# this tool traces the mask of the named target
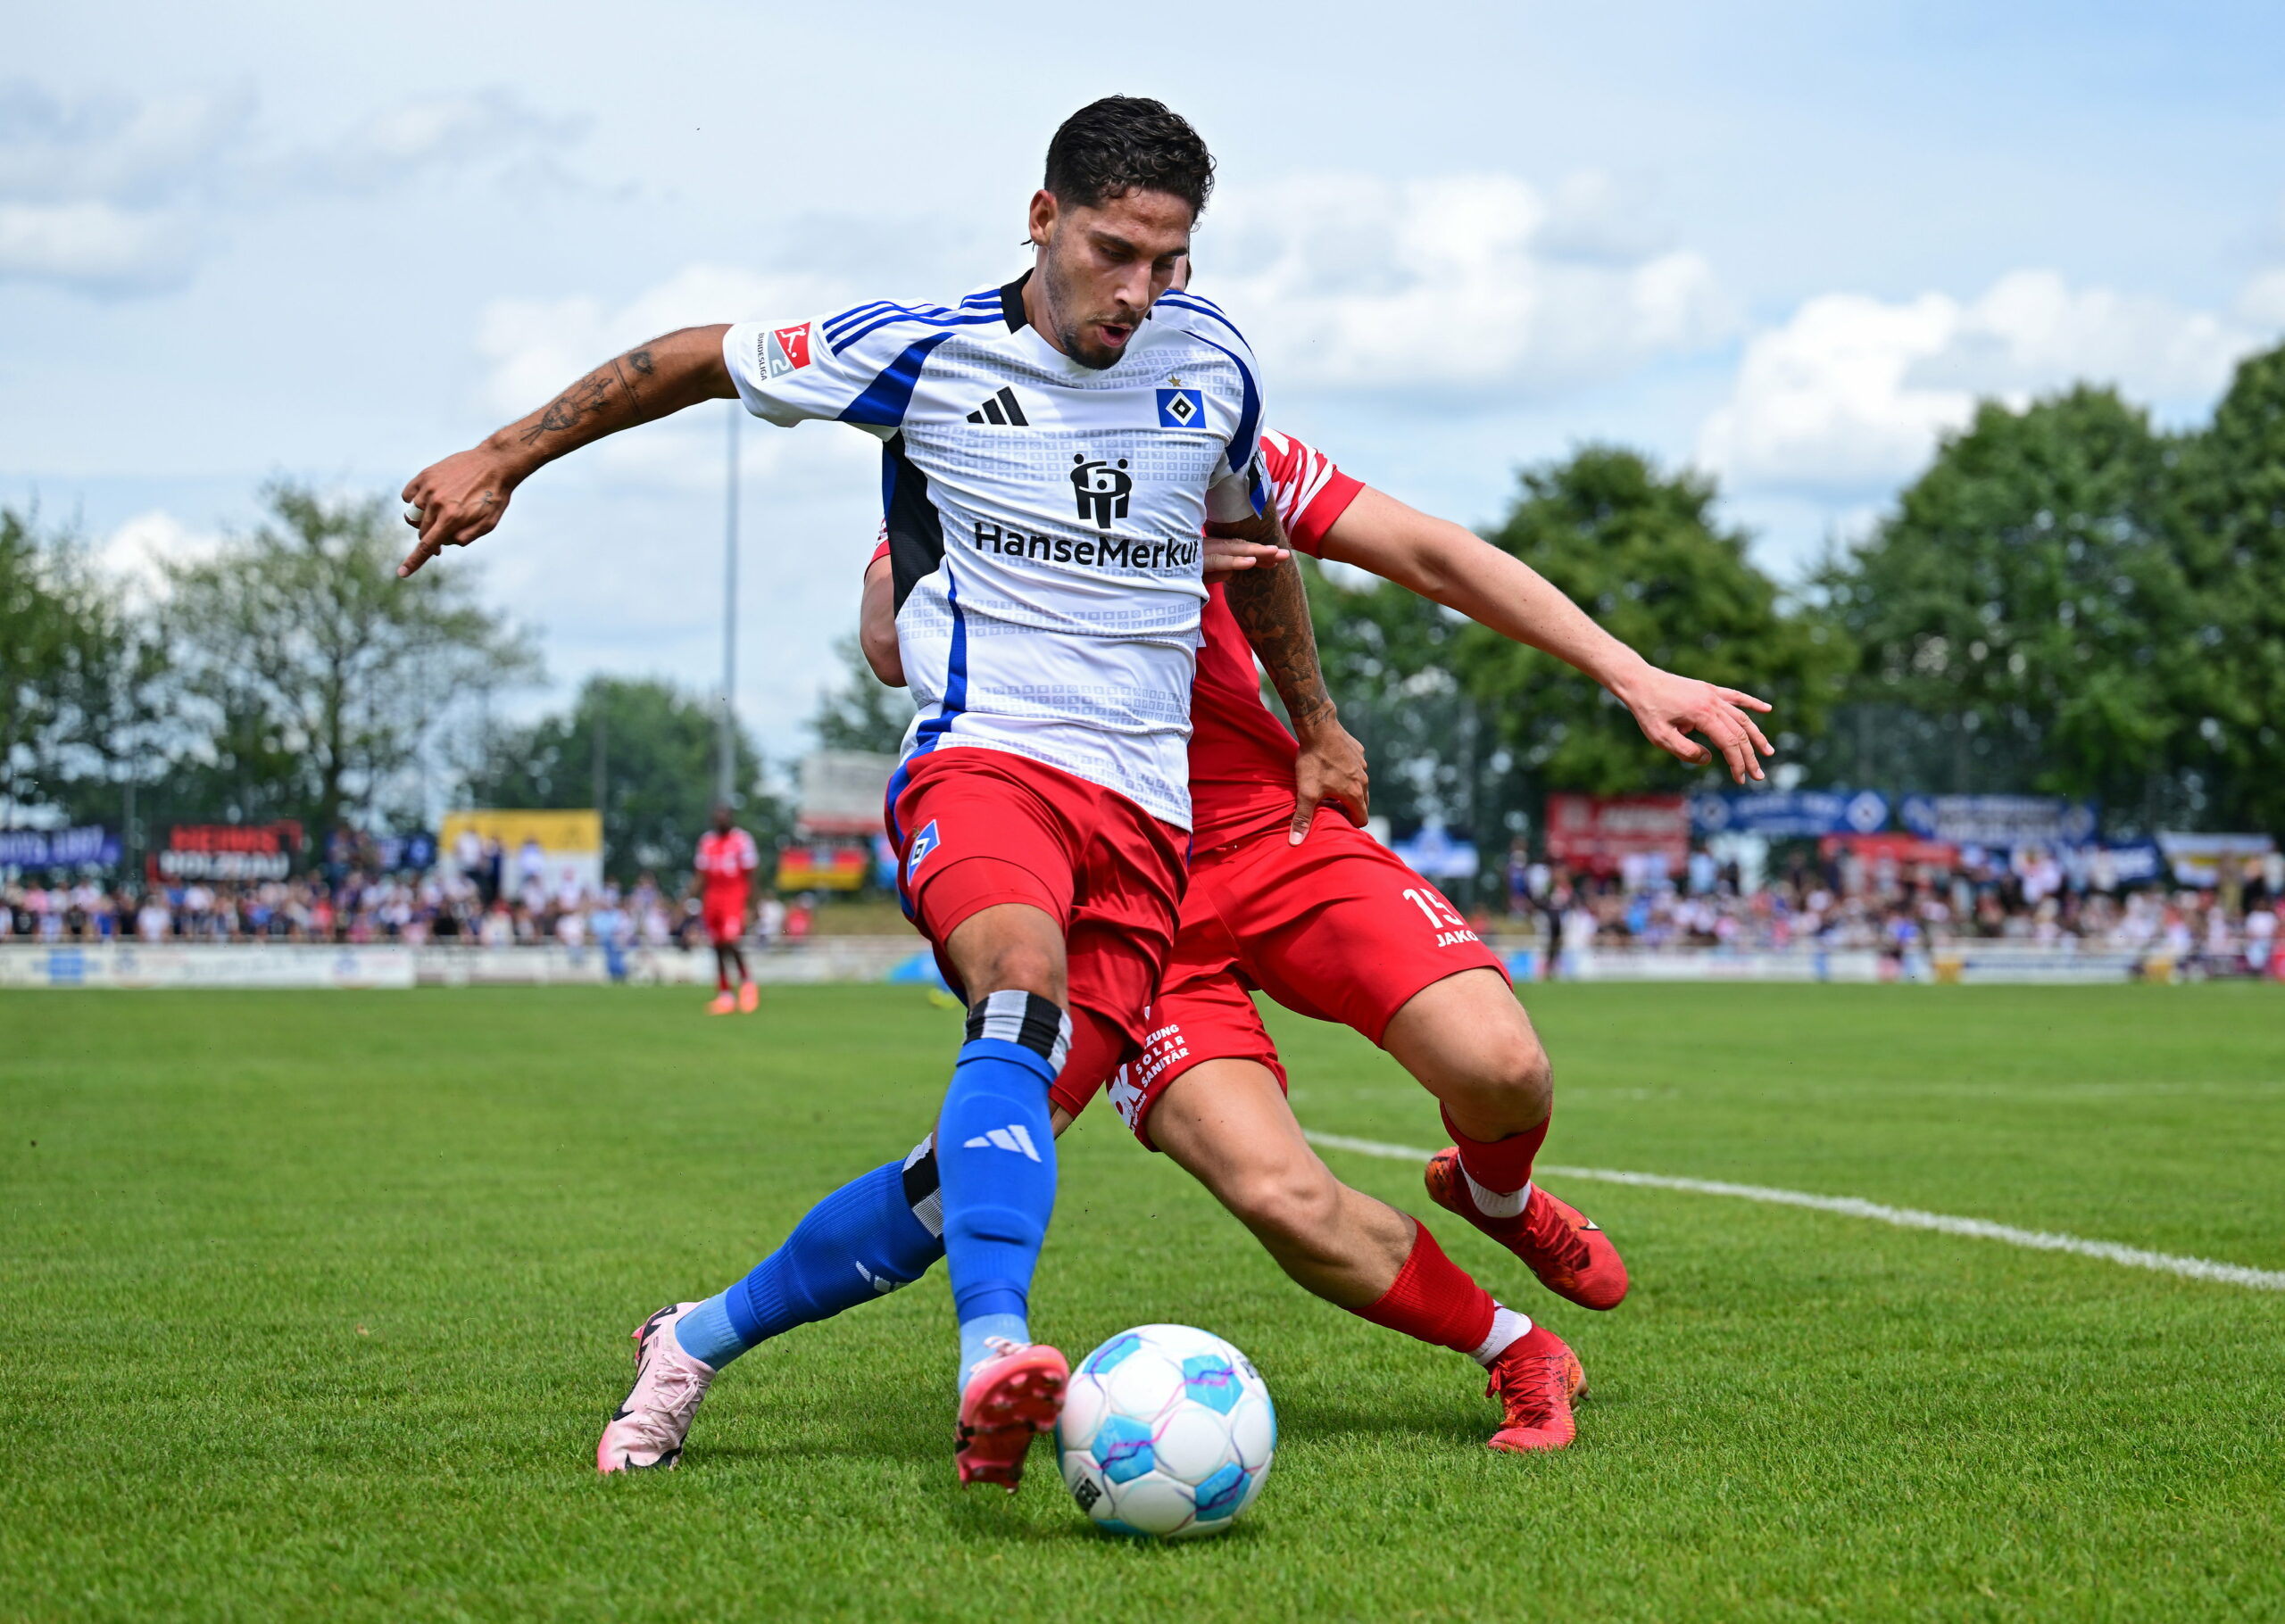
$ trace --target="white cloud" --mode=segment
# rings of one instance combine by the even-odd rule
[[[0,84],[0,278],[46,282],[99,295],[162,292],[187,282],[225,219],[288,198],[366,194],[408,183],[427,171],[490,173],[516,184],[563,178],[553,155],[582,136],[585,120],[543,116],[504,91],[408,103],[378,112],[329,143],[279,153],[256,149],[254,96],[248,91],[166,94],[138,99],[101,94],[66,100],[21,81]]]
[[[1616,377],[1656,356],[1696,349],[1720,336],[1729,321],[1710,267],[1698,253],[1659,246],[1622,191],[1600,176],[1575,177],[1550,196],[1512,175],[1475,175],[1396,182],[1356,175],[1322,175],[1251,193],[1233,190],[1199,234],[1200,290],[1236,313],[1277,386],[1367,392],[1464,402],[1534,395]]]
[[[154,291],[180,285],[193,267],[198,238],[195,227],[177,211],[133,211],[102,200],[56,203],[0,202],[0,278],[46,281],[102,293]]]
[[[133,597],[147,601],[164,593],[166,568],[212,558],[224,541],[220,533],[195,530],[164,510],[154,510],[129,518],[102,539],[94,549],[94,562]]]
[[[844,306],[855,295],[835,278],[757,272],[695,264],[615,310],[586,296],[554,301],[499,300],[486,307],[476,345],[486,366],[482,405],[506,421],[526,415],[602,362],[643,341],[682,327],[752,319],[798,320]],[[628,435],[612,437],[585,453],[619,476],[686,488],[719,485],[724,458],[719,421],[687,414]],[[819,425],[789,435],[759,422],[745,442],[742,465],[752,474],[803,489],[863,477],[877,466],[878,443],[848,429]]]
[[[179,285],[194,266],[201,238],[192,211],[212,195],[232,153],[241,146],[253,104],[246,94],[177,94],[138,101],[96,95],[68,103],[20,81],[0,87],[0,279],[43,280],[103,294],[154,291]]]
[[[1940,434],[1965,425],[1980,395],[2015,402],[2081,380],[2115,385],[2139,400],[2166,402],[2208,398],[2226,383],[2233,362],[2258,342],[2255,333],[2217,316],[2099,288],[2074,288],[2052,271],[2008,273],[1971,302],[1932,292],[1903,303],[1840,293],[1810,298],[1782,327],[1757,335],[1748,344],[1731,396],[1703,425],[1697,449],[1699,461],[1740,483],[1844,492],[1896,483],[1923,467]]]
[[[2285,327],[2285,265],[2262,271],[2250,279],[2241,291],[2236,302],[2236,312],[2241,319],[2273,331]]]
[[[329,190],[359,193],[382,189],[430,169],[476,169],[537,157],[544,160],[583,137],[589,121],[584,118],[553,118],[527,107],[511,93],[494,89],[477,95],[416,101],[381,111],[349,131],[340,140],[298,161],[292,168],[302,182]]]
[[[137,101],[113,95],[92,95],[67,102],[23,81],[0,85],[0,197],[29,202],[64,203],[96,199],[139,207],[162,202],[211,180],[225,153],[242,145],[253,113],[253,98],[248,92],[170,94]]]

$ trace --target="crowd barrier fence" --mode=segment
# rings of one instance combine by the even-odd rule
[[[713,955],[702,949],[638,948],[625,951],[615,977],[610,956],[595,946],[490,949],[466,945],[67,942],[0,945],[0,988],[134,989],[349,989],[628,983],[705,986],[714,980]],[[1944,982],[1972,984],[2114,984],[2134,979],[2167,982],[2237,966],[2175,962],[2161,952],[2000,942],[1965,942],[1892,957],[1870,949],[1799,946],[1783,949],[1601,947],[1559,952],[1556,977],[1586,982]],[[753,977],[764,984],[934,981],[926,949],[910,935],[827,937],[747,949]],[[1519,982],[1541,980],[1547,968],[1536,940],[1493,936],[1486,940]]]

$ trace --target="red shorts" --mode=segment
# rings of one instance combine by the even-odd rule
[[[720,899],[707,895],[702,899],[702,923],[710,940],[717,945],[733,945],[742,940],[746,930],[746,906],[744,898]]]
[[[986,907],[1026,903],[1051,914],[1064,929],[1074,1033],[1067,1075],[1107,1076],[1142,1039],[1147,1011],[1171,950],[1184,890],[1185,835],[1122,795],[1059,769],[1001,750],[956,746],[910,758],[890,784],[890,831],[900,858],[899,899],[932,944],[948,985],[962,991],[943,946],[960,924]]]
[[[1201,855],[1192,866],[1172,960],[1163,975],[1141,1055],[1109,1080],[1113,1106],[1148,1147],[1147,1115],[1166,1087],[1192,1066],[1218,1057],[1257,1060],[1285,1084],[1285,1073],[1250,994],[1257,989],[1298,1014],[1350,1026],[1377,1044],[1398,1010],[1425,987],[1465,970],[1505,968],[1439,891],[1345,817],[1321,815],[1300,848],[1291,847],[1282,826]],[[1074,1066],[1058,1084],[1055,1103],[1075,1115],[1096,1090]]]

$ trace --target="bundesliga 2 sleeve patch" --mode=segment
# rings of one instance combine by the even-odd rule
[[[757,369],[764,379],[769,382],[810,365],[810,323],[803,323],[795,326],[763,330],[757,336]]]

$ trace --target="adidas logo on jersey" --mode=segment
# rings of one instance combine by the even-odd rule
[[[968,414],[966,419],[968,423],[1018,427],[1030,427],[1011,387],[1003,386]]]
[[[1042,1159],[1027,1130],[1023,1124],[1015,1123],[1004,1128],[994,1128],[964,1141],[964,1148],[996,1148],[1021,1155],[1038,1164]]]

